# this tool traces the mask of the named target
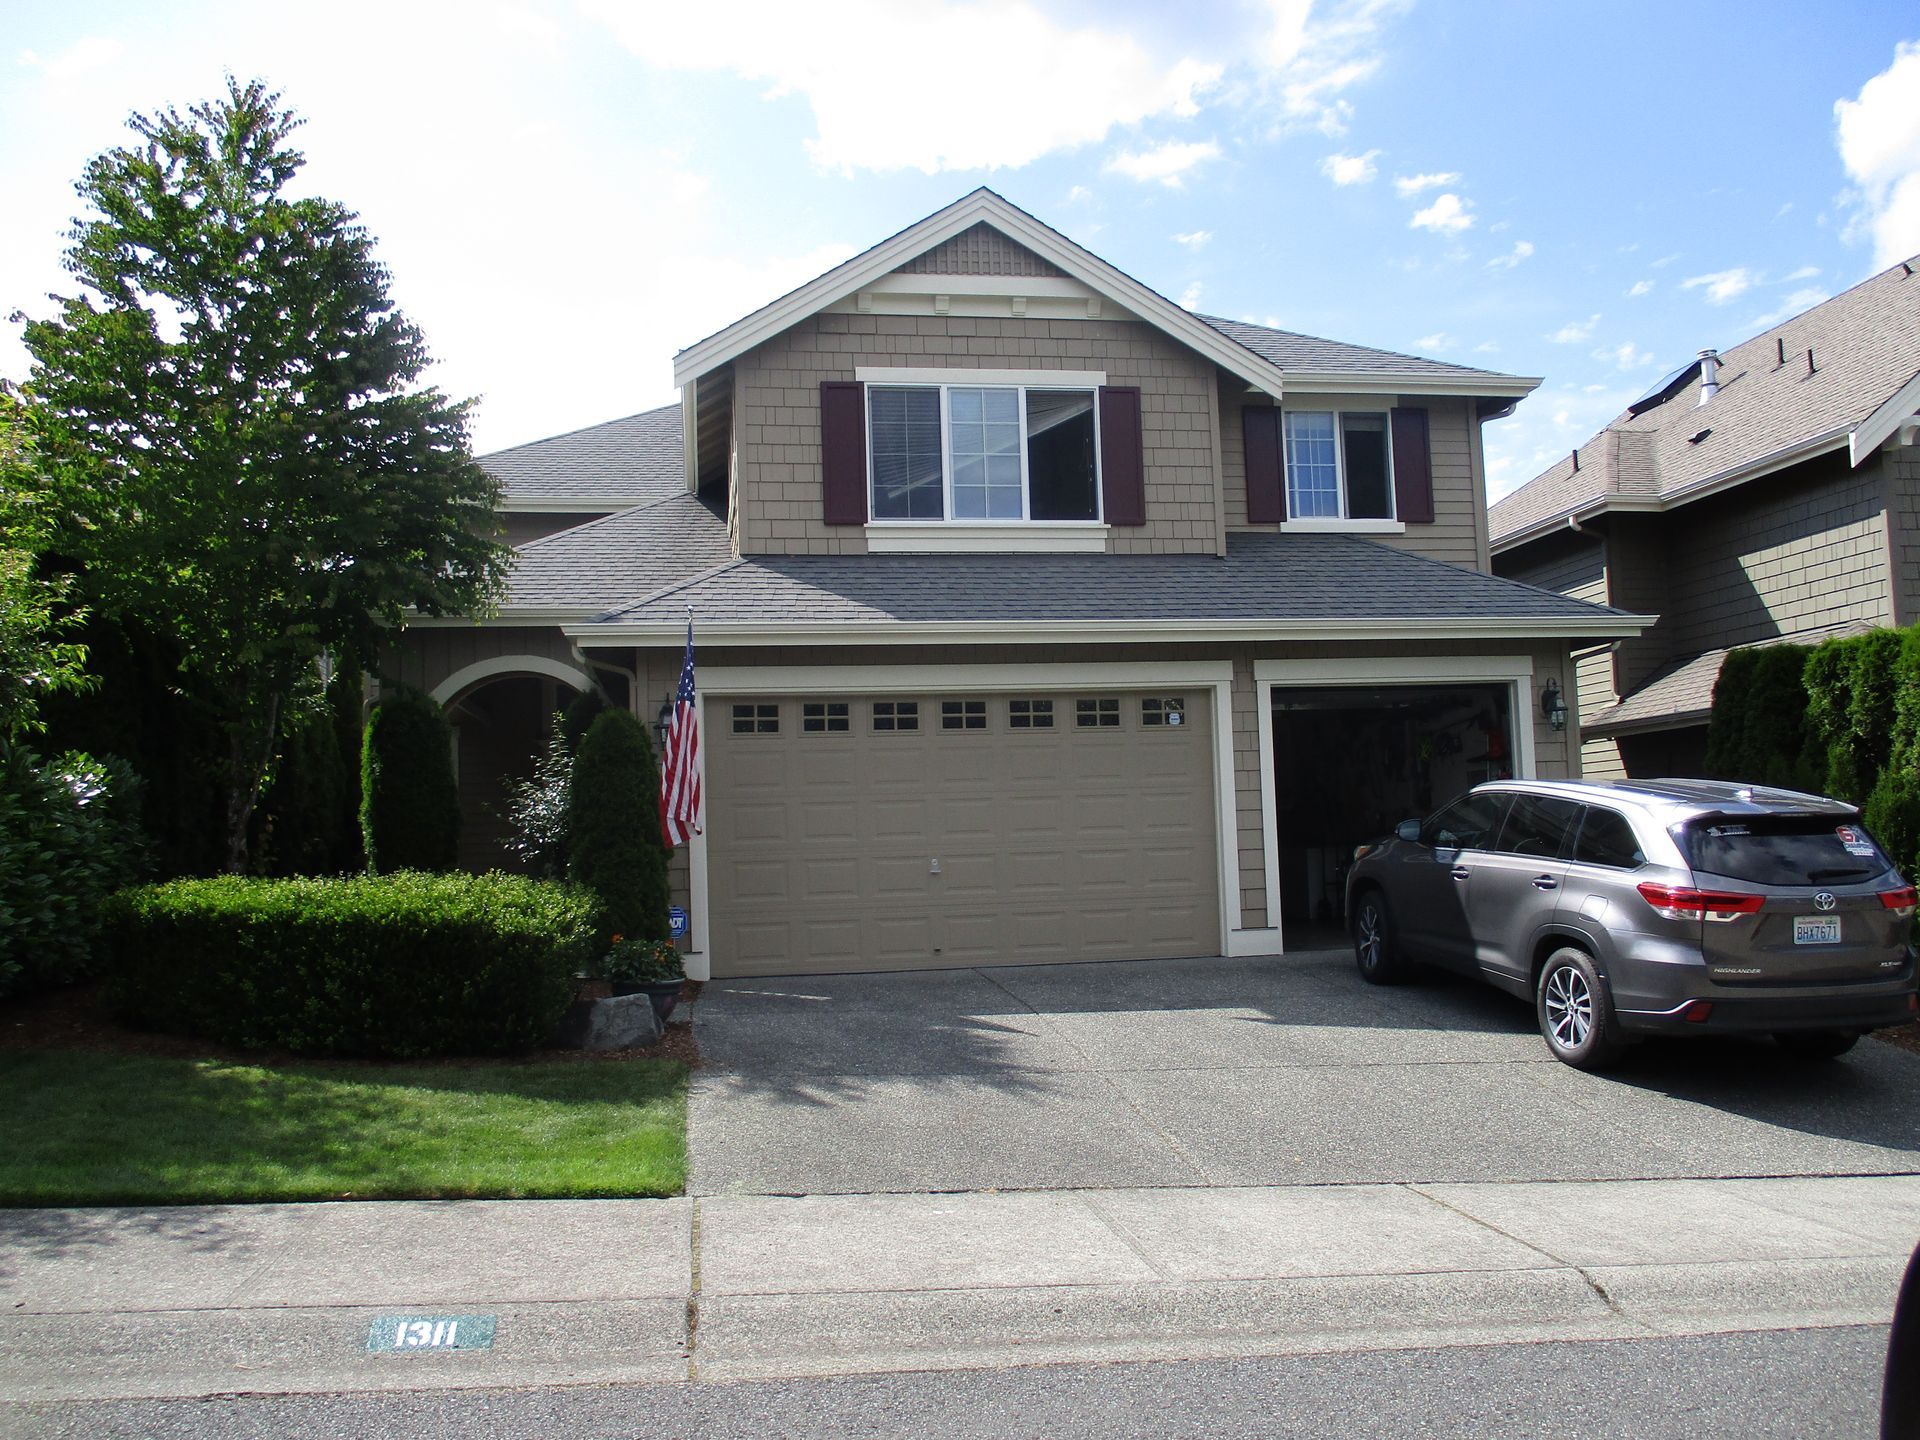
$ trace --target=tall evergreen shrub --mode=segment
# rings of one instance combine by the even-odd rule
[[[1920,626],[1900,632],[1900,647],[1893,666],[1894,699],[1887,762],[1867,800],[1864,814],[1868,828],[1909,880],[1920,874]]]
[[[1758,654],[1753,648],[1734,649],[1725,657],[1714,687],[1709,723],[1705,767],[1710,777],[1722,779],[1744,778],[1739,773],[1744,763],[1744,735],[1748,699]]]
[[[1879,628],[1857,636],[1831,639],[1816,647],[1809,657],[1804,675],[1808,697],[1807,724],[1817,737],[1825,755],[1828,792],[1858,804],[1864,802],[1872,792],[1890,756],[1897,690],[1896,671],[1903,641],[1901,631]]]
[[[625,710],[607,709],[587,729],[575,757],[568,811],[569,874],[575,882],[586,885],[601,898],[609,931],[631,938],[667,940],[669,899],[666,852],[659,828],[658,767],[645,725]]]
[[[403,689],[383,699],[367,722],[362,753],[361,831],[368,871],[378,874],[403,870],[446,871],[455,868],[461,823],[456,784],[451,765],[452,732],[438,704],[421,692]]]

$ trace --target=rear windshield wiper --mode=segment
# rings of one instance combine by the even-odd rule
[[[1868,869],[1850,868],[1829,868],[1808,871],[1808,879],[1810,883],[1817,883],[1826,880],[1850,877],[1863,877],[1871,875],[1877,872]]]

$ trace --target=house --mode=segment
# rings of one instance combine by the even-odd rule
[[[707,819],[704,833],[674,857],[675,900],[690,912],[689,973],[723,975],[1274,952],[1340,936],[1340,877],[1353,845],[1493,774],[1570,774],[1576,757],[1540,706],[1570,683],[1569,650],[1636,633],[1647,620],[1491,574],[1480,430],[1538,382],[1190,313],[983,188],[679,353],[680,405],[486,458],[508,487],[508,514],[596,515],[519,547],[510,600],[497,618],[413,624],[398,669],[452,708],[470,818],[482,819],[503,767],[529,757],[551,706],[592,685],[651,721],[672,695],[690,615],[696,632]]]
[[[1783,642],[1807,643],[1880,625],[1905,626],[1920,616],[1920,264],[1917,256],[1723,353],[1709,350],[1662,382],[1576,451],[1490,508],[1494,573],[1565,594],[1660,617],[1644,633],[1575,652],[1583,771],[1590,778],[1701,774],[1714,683],[1729,648]]]

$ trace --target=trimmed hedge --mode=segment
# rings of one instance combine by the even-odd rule
[[[1808,696],[1804,676],[1810,651],[1804,646],[1783,644],[1733,650],[1726,657],[1714,690],[1705,768],[1717,778],[1819,793],[1827,782],[1825,746],[1808,724]]]
[[[580,743],[573,767],[567,817],[570,877],[592,889],[602,900],[610,933],[638,940],[668,939],[669,892],[666,852],[659,823],[659,770],[645,726],[626,710],[608,709],[595,718]]]
[[[401,873],[340,879],[272,880],[229,876],[137,888],[114,896],[105,909],[111,995],[121,1013],[137,1024],[249,1047],[283,1049],[301,1054],[399,1057],[510,1052],[545,1043],[573,996],[573,974],[590,969],[598,951],[598,902],[582,889],[494,873],[480,876]]]
[[[1881,628],[1855,636],[1827,640],[1815,648],[1806,662],[1807,722],[1824,748],[1828,792],[1860,805],[1874,790],[1890,755],[1898,686],[1897,671],[1904,641],[1902,631]]]
[[[404,870],[449,871],[456,866],[461,822],[456,783],[451,768],[452,733],[438,704],[418,690],[401,690],[383,699],[368,720],[363,743],[360,821],[367,869],[374,874]]]

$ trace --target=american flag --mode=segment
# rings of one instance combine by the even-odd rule
[[[702,795],[699,768],[699,744],[695,682],[692,620],[689,614],[685,656],[676,694],[673,716],[662,761],[660,803],[662,834],[668,849],[684,844],[702,829]]]

